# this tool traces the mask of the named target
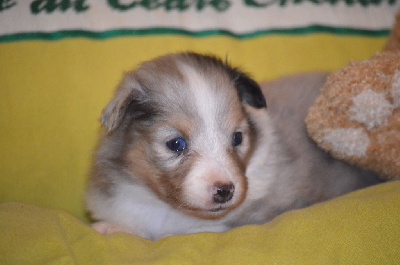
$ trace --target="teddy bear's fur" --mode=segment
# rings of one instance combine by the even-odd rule
[[[385,46],[384,50],[387,51],[400,51],[400,10],[399,10],[396,16],[396,21],[391,32],[391,35]]]
[[[389,180],[400,179],[400,10],[397,15],[397,20],[390,37],[383,52],[363,61],[353,62],[333,73],[329,76],[320,94],[310,109],[306,119],[307,127],[310,135],[318,145],[329,152],[335,157],[374,171],[384,179]]]
[[[399,178],[400,174],[400,52],[395,53],[382,53],[362,62],[353,62],[329,76],[321,93],[310,109],[306,120],[310,136],[324,149],[330,152],[336,157],[372,170],[385,178]]]

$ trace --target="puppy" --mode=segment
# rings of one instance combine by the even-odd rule
[[[206,231],[221,232],[240,225],[265,223],[281,213],[293,209],[301,208],[376,183],[377,179],[375,175],[333,159],[321,150],[308,138],[304,122],[307,111],[325,81],[326,74],[317,73],[294,76],[265,84],[262,91],[257,83],[244,73],[216,57],[191,53],[166,55],[144,63],[135,71],[127,73],[115,93],[114,97],[103,110],[101,119],[105,129],[99,144],[87,190],[87,206],[94,219],[99,221],[92,226],[103,234],[123,231],[154,240],[170,235],[193,233]]]

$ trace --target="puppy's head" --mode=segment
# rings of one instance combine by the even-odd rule
[[[113,137],[123,137],[123,150],[120,151],[124,169],[134,181],[139,181],[154,191],[160,199],[189,214],[206,219],[214,219],[222,217],[241,203],[246,196],[247,184],[245,173],[247,163],[251,155],[256,133],[246,112],[245,105],[255,108],[266,107],[265,100],[258,85],[245,74],[214,57],[190,53],[183,53],[163,56],[143,64],[135,71],[127,74],[117,90],[115,96],[102,113],[102,122],[108,130],[108,137],[111,143]]]

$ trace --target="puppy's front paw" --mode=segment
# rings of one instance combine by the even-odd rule
[[[129,233],[126,228],[116,225],[105,222],[96,222],[91,225],[91,227],[100,233],[106,235],[118,232],[125,232]]]

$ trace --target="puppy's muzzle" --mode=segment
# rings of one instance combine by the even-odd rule
[[[213,190],[213,201],[216,203],[225,203],[231,200],[234,194],[235,187],[234,186],[232,183],[225,184],[221,183],[216,183]]]

